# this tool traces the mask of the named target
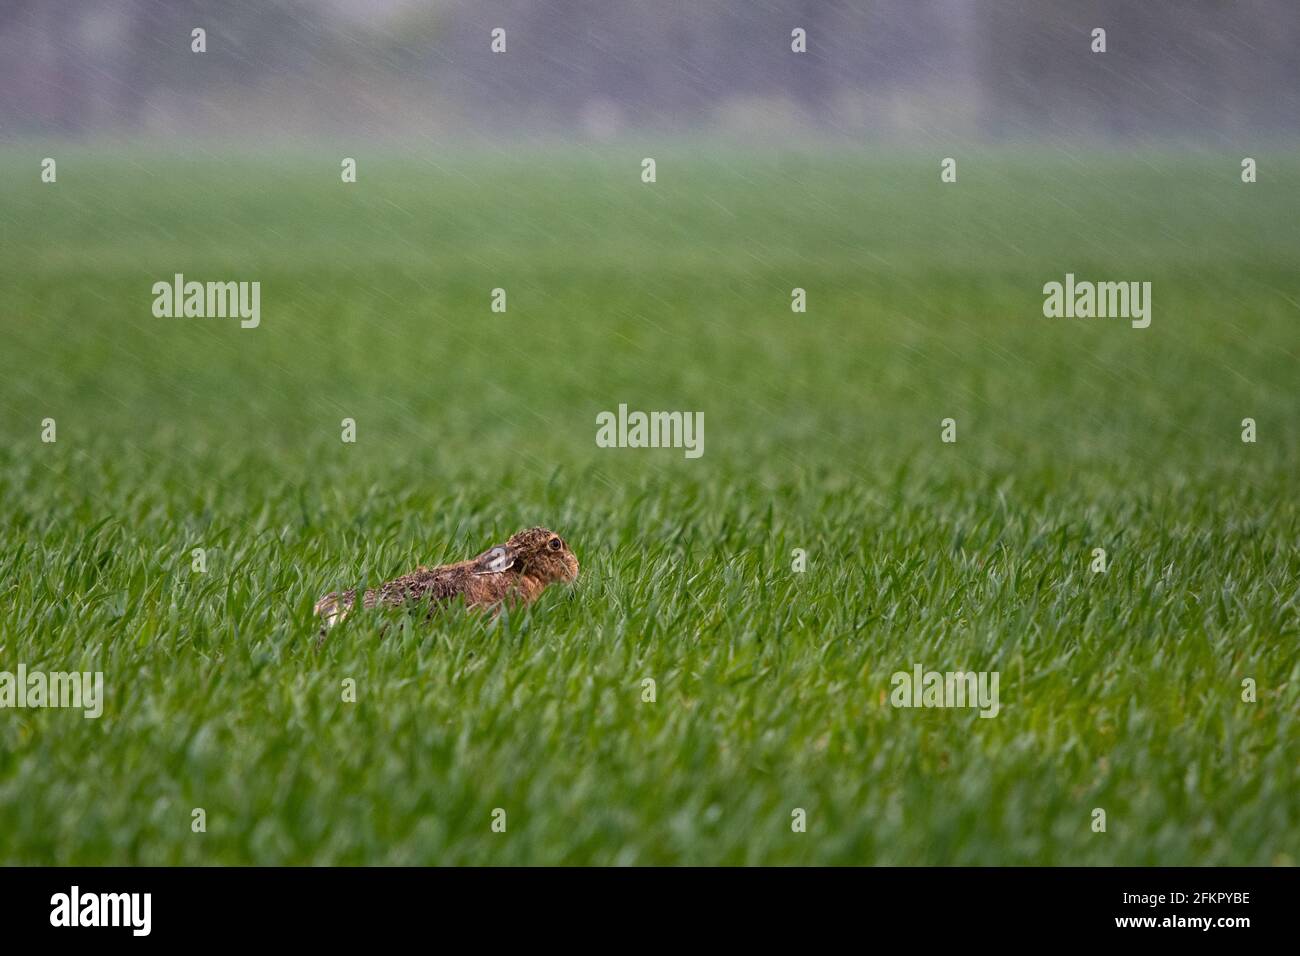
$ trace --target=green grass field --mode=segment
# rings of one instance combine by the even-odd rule
[[[1300,442],[1300,188],[1300,156],[1260,154],[1260,183],[1241,184],[1238,155],[961,152],[958,184],[940,185],[937,156],[631,147],[625,149],[370,157],[357,146],[271,158],[58,149],[58,184],[38,182],[46,146],[0,152],[0,670],[103,671],[107,698],[99,720],[61,709],[0,709],[0,862],[28,864],[1293,864],[1300,860]],[[579,583],[496,620],[452,610],[429,625],[401,611],[353,617],[316,651],[311,606],[321,592],[471,555],[534,523],[558,530],[583,561]],[[153,317],[151,285],[180,271],[188,278],[261,281],[261,324]],[[1044,319],[1042,285],[1065,275],[1153,282],[1153,321]],[[891,708],[890,675],[914,667],[1000,672],[1000,714]],[[705,413],[705,454],[595,447],[595,416],[619,406]],[[359,155],[359,183],[339,182],[339,156]],[[658,183],[639,182],[644,154],[657,156]],[[508,313],[489,311],[492,288],[507,289]],[[1094,547],[1107,550],[1107,573],[1088,573]],[[794,286],[807,289],[808,313],[790,311]],[[341,442],[341,419],[356,419],[357,443]],[[939,441],[946,417],[957,419],[957,443]],[[1257,420],[1258,443],[1241,442],[1245,417]],[[793,809],[807,811],[807,833],[791,832]],[[56,419],[57,442],[40,441],[44,418]],[[793,549],[807,550],[807,572],[791,571]],[[493,808],[507,811],[506,833],[491,831]]]

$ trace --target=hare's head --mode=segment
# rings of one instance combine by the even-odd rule
[[[559,536],[545,528],[537,527],[517,532],[503,545],[491,549],[477,560],[485,572],[497,573],[512,569],[518,573],[526,574],[546,583],[576,580],[579,570],[578,560]]]

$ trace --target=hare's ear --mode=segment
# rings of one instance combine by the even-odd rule
[[[480,574],[494,574],[503,572],[513,567],[516,557],[514,550],[504,546],[497,546],[492,548],[479,557],[476,562],[475,573]]]

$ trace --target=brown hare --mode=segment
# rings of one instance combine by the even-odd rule
[[[579,561],[559,536],[544,528],[537,527],[517,532],[503,545],[494,546],[471,560],[430,568],[423,567],[363,593],[362,604],[365,609],[381,605],[396,606],[408,603],[427,602],[431,611],[438,606],[459,598],[472,608],[527,604],[536,599],[549,584],[575,581],[579,571]],[[323,617],[326,629],[342,621],[355,606],[357,590],[325,594],[315,605],[315,613]]]

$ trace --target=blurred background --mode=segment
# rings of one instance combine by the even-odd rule
[[[950,141],[954,138],[1194,138],[1204,145],[1244,132],[1294,134],[1300,126],[1300,21],[1294,0],[787,0],[235,0],[0,0],[0,136],[238,137],[243,141],[339,134],[385,138],[541,135],[602,141],[630,130],[707,130],[716,135]],[[1095,60],[1089,35],[1096,26],[1108,30],[1105,60]],[[807,55],[791,56],[790,33],[795,26],[807,30]],[[488,36],[495,27],[506,29],[507,54],[491,55]],[[191,54],[190,32],[197,26],[207,30],[207,53]]]

